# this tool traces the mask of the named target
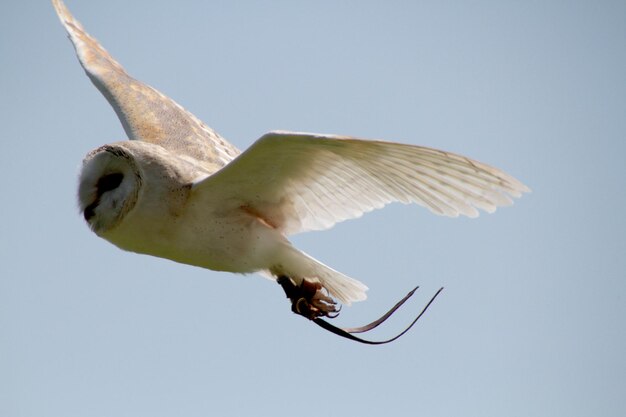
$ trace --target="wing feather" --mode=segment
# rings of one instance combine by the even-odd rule
[[[179,155],[192,157],[201,163],[211,172],[215,172],[239,154],[238,150],[184,108],[157,90],[131,77],[117,61],[91,36],[84,29],[82,25],[70,12],[61,0],[53,0],[54,7],[74,46],[79,60],[87,75],[113,107],[130,139],[144,141],[159,145]]]
[[[480,209],[491,213],[499,206],[512,205],[512,198],[530,190],[519,181],[498,169],[462,156],[425,147],[328,135],[288,132],[270,132],[258,140],[247,150],[217,173],[194,185],[195,192],[226,201],[234,209],[237,205],[253,207],[285,234],[326,229],[338,222],[356,217],[392,202],[413,203],[424,206],[436,214],[454,217],[461,215],[477,217]]]

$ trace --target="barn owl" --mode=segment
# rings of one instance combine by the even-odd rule
[[[426,147],[334,135],[279,131],[267,132],[243,153],[178,104],[155,89],[131,77],[94,38],[87,33],[61,0],[53,0],[53,4],[74,46],[79,60],[87,75],[113,107],[130,140],[107,144],[87,153],[79,176],[78,203],[85,220],[95,234],[124,250],[156,256],[199,267],[242,274],[257,272],[278,281],[291,301],[293,311],[342,336],[370,343],[351,334],[377,326],[414,292],[409,294],[377,322],[356,329],[340,329],[321,319],[338,315],[338,305],[365,300],[367,286],[329,267],[294,247],[288,239],[289,235],[308,231],[328,229],[338,222],[355,218],[393,202],[416,203],[439,215],[476,217],[479,209],[489,212],[512,203],[512,198],[530,190],[519,181],[500,170],[463,156]]]

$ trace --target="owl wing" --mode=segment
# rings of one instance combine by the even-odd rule
[[[220,199],[224,207],[241,208],[263,219],[266,223],[288,235],[306,231],[326,229],[338,222],[356,217],[392,202],[416,203],[439,215],[477,217],[479,209],[492,213],[498,207],[512,204],[511,197],[520,197],[522,193],[530,190],[519,181],[500,170],[462,156],[425,147],[320,134],[285,132],[270,132],[259,139],[252,146],[215,174],[194,184],[194,191],[212,199]]]
[[[238,150],[197,118],[178,104],[155,89],[129,76],[121,65],[92,37],[84,30],[80,22],[75,19],[61,0],[53,0],[53,5],[75,48],[80,63],[91,80],[113,107],[130,139],[144,141],[160,145],[177,154],[189,156],[205,164],[213,172],[226,164],[239,154]]]

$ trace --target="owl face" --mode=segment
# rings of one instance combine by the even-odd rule
[[[79,207],[85,219],[93,231],[98,234],[114,227],[135,207],[142,184],[142,176],[132,155],[121,147],[106,145],[91,152],[85,157],[79,179],[78,196]]]

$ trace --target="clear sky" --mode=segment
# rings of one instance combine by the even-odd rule
[[[441,285],[446,289],[417,326],[396,343],[380,347],[362,346],[329,334],[293,313],[279,286],[257,276],[233,276],[124,252],[89,232],[76,208],[75,195],[79,163],[88,150],[126,137],[113,111],[85,76],[49,2],[4,2],[0,30],[0,139],[6,148],[0,155],[0,415],[9,417],[214,416],[613,416],[626,416],[626,221],[626,5],[623,1],[315,2],[246,2],[67,0],[71,10],[131,74],[168,94],[243,150],[268,130],[281,129],[344,134],[419,144],[461,153],[506,170],[534,189],[513,206],[473,220],[440,218],[417,206],[393,205],[327,231],[294,236],[295,244],[322,261],[368,284],[369,300],[344,309],[337,325],[359,325],[380,314],[414,285],[422,286],[411,303],[376,337],[384,337],[401,328]]]

